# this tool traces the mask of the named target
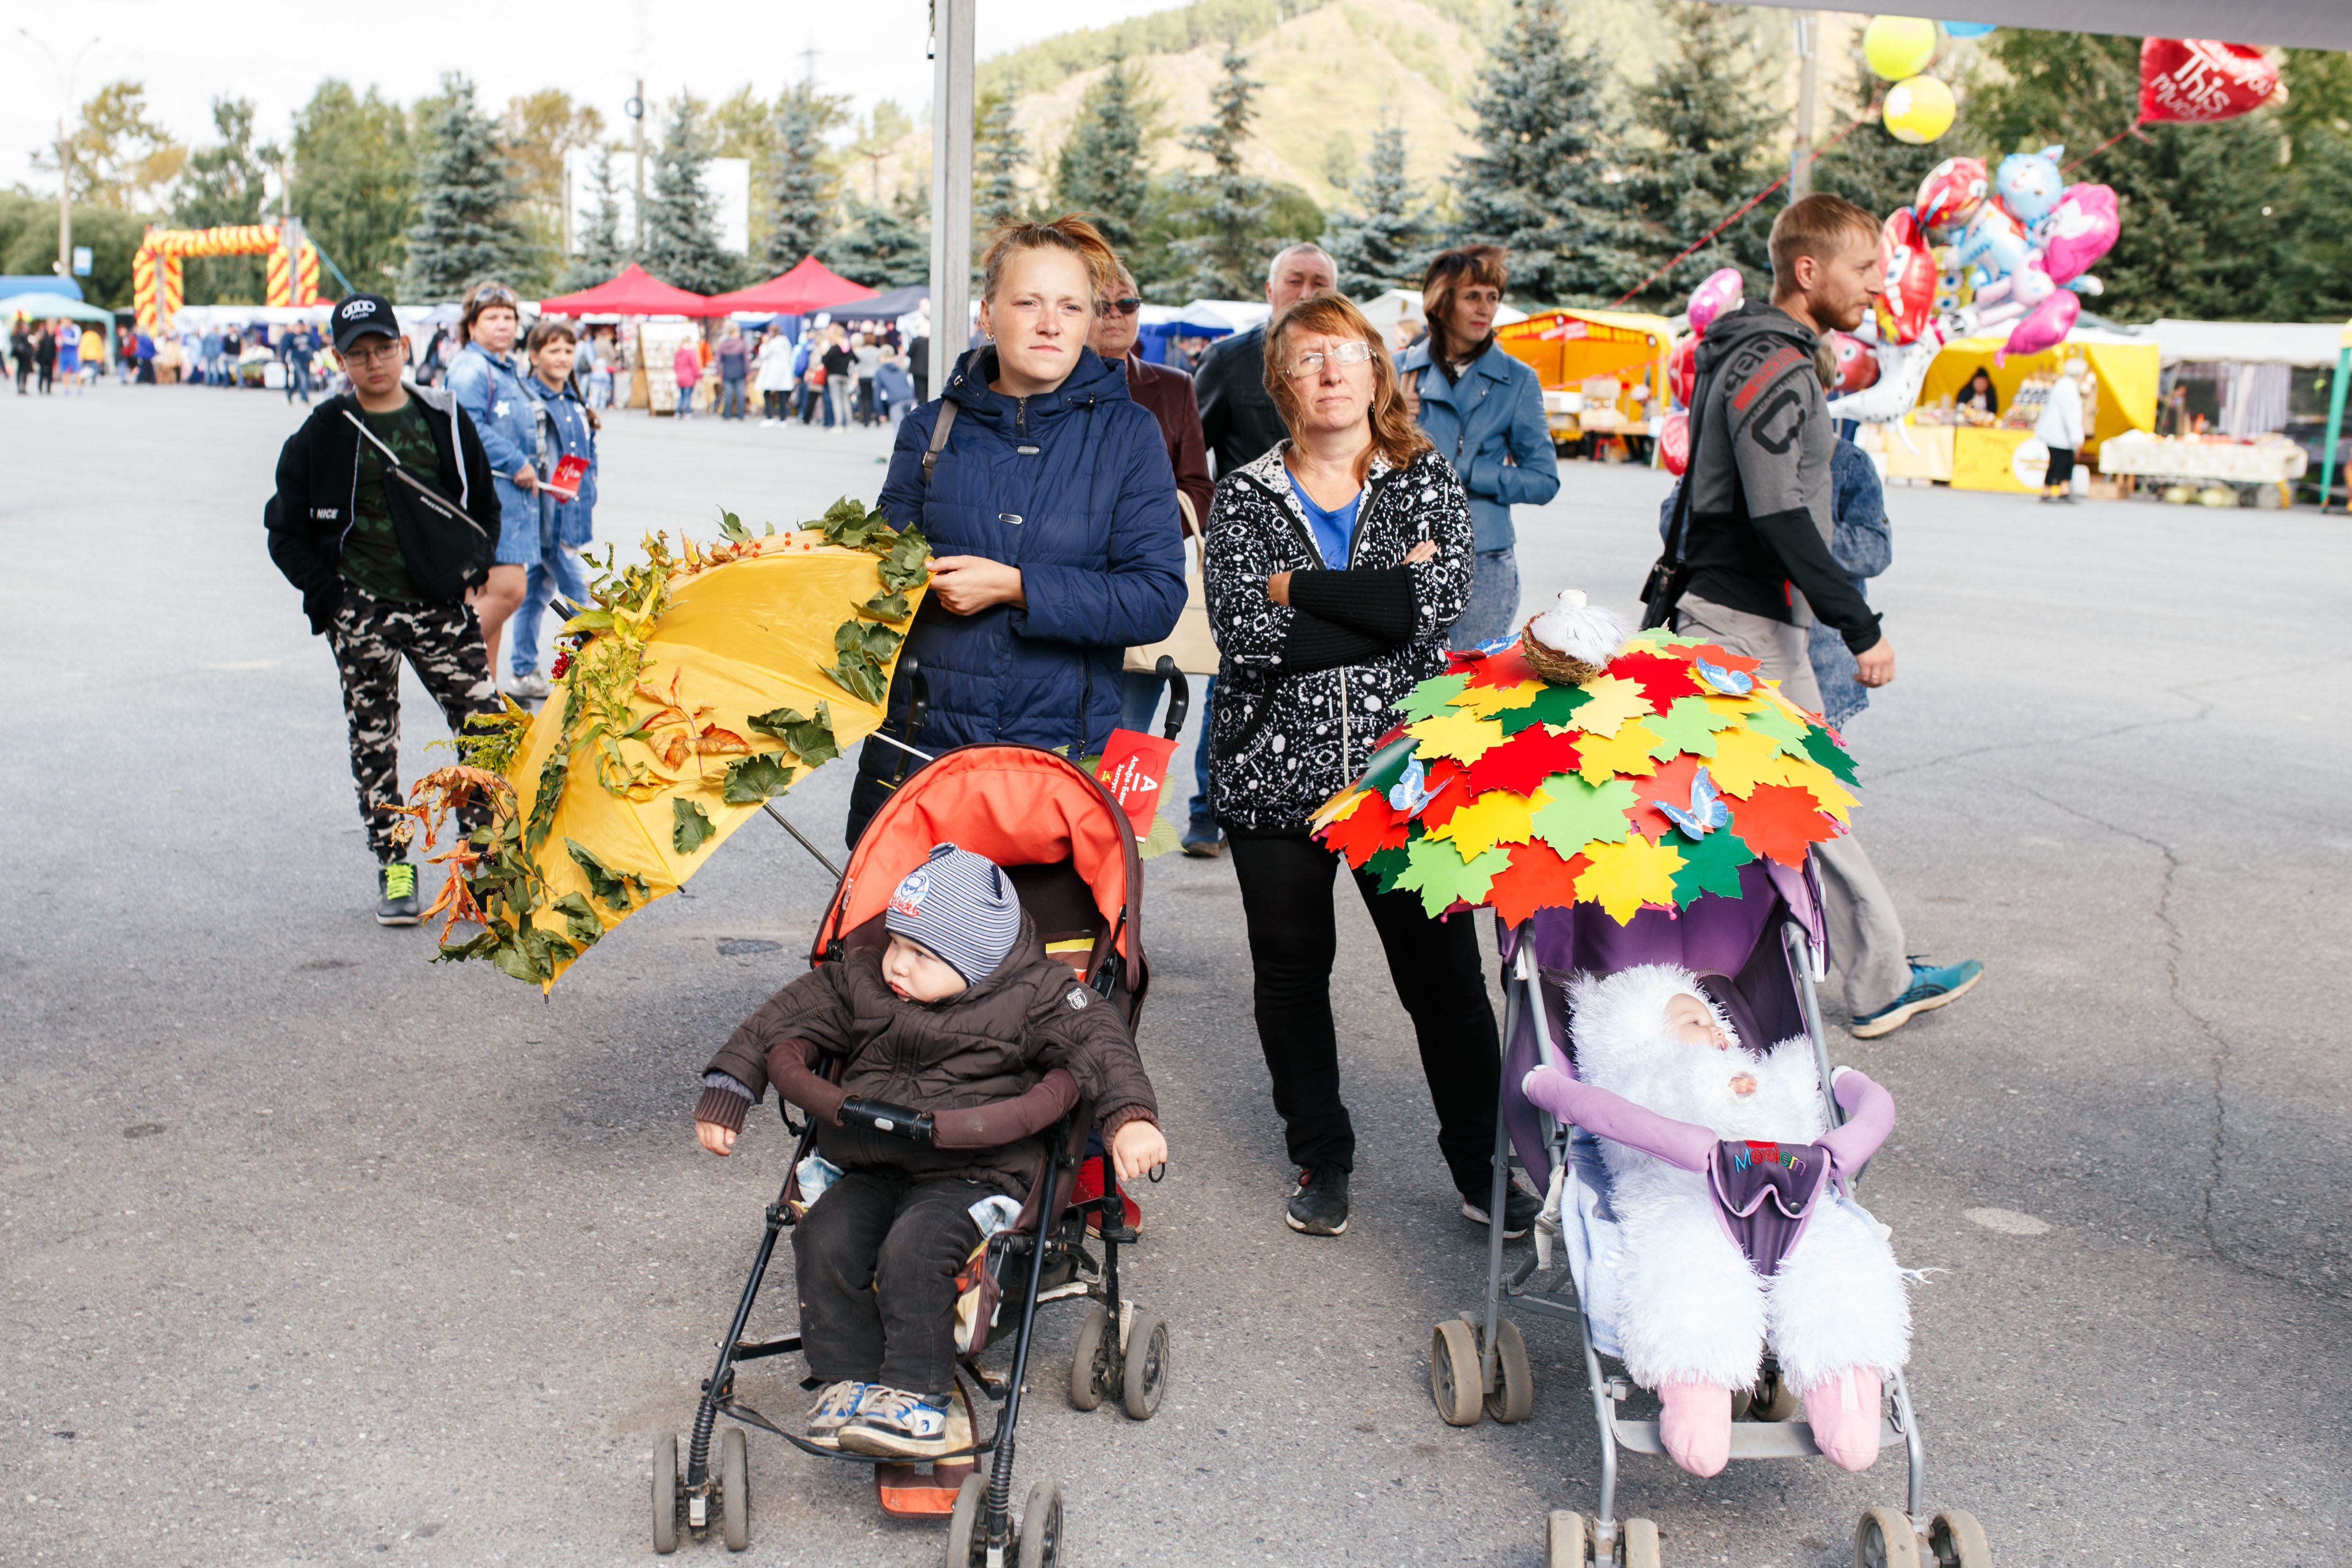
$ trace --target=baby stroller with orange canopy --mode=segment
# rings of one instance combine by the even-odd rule
[[[1088,1411],[1113,1394],[1132,1419],[1148,1419],[1159,1407],[1169,1363],[1168,1327],[1121,1294],[1119,1246],[1134,1241],[1108,1152],[1088,1149],[1094,1115],[1068,1074],[1055,1068],[1023,1095],[988,1106],[933,1114],[852,1097],[841,1115],[875,1131],[947,1147],[989,1147],[1042,1133],[1048,1152],[1015,1222],[986,1238],[960,1279],[955,1432],[963,1445],[923,1468],[822,1447],[769,1421],[739,1395],[738,1364],[801,1350],[798,1334],[753,1341],[746,1330],[781,1232],[805,1213],[798,1168],[814,1148],[814,1126],[795,1124],[789,1103],[779,1100],[798,1142],[783,1187],[765,1211],[765,1230],[688,1438],[666,1434],[656,1445],[652,1495],[655,1551],[667,1554],[688,1531],[718,1523],[730,1551],[749,1544],[745,1426],[756,1426],[817,1458],[875,1465],[879,1500],[891,1513],[949,1515],[948,1568],[1003,1563],[1041,1568],[1057,1560],[1065,1504],[1055,1481],[1035,1481],[1017,1524],[1010,1509],[1016,1430],[1038,1307],[1056,1300],[1087,1301],[1068,1385],[1073,1405]],[[1130,817],[1101,782],[1063,756],[1023,744],[977,744],[945,752],[894,788],[854,848],[812,945],[812,965],[886,942],[883,911],[900,872],[948,838],[1003,866],[1051,954],[1063,959],[1134,1027],[1150,980],[1140,933],[1141,863]],[[992,1343],[1013,1339],[1010,1373],[992,1378],[979,1363]],[[1100,1195],[1073,1201],[1081,1164],[1100,1158]],[[977,1433],[977,1394],[1003,1402],[992,1432]],[[1167,732],[1179,729],[1188,700],[1177,677]],[[844,1060],[826,1057],[811,1070],[837,1082]],[[1086,1247],[1091,1232],[1103,1243],[1099,1263]]]

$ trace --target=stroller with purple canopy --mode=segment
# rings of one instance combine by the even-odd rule
[[[1500,1214],[1513,1151],[1548,1197],[1532,1253],[1506,1275],[1501,1226],[1492,1229],[1484,1308],[1438,1323],[1432,1341],[1432,1391],[1442,1416],[1452,1425],[1524,1421],[1533,1411],[1532,1371],[1521,1334],[1502,1307],[1575,1321],[1580,1335],[1602,1459],[1597,1514],[1554,1510],[1548,1518],[1547,1568],[1658,1568],[1660,1538],[1653,1521],[1615,1516],[1618,1450],[1664,1455],[1658,1421],[1625,1413],[1633,1384],[1604,1371],[1603,1357],[1622,1360],[1616,1321],[1618,1226],[1598,1137],[1580,1127],[1559,1122],[1520,1092],[1526,1073],[1544,1062],[1573,1074],[1567,984],[1579,973],[1612,973],[1642,963],[1674,963],[1692,971],[1748,1041],[1782,1041],[1801,1033],[1811,1042],[1832,1126],[1846,1118],[1828,1089],[1832,1073],[1813,985],[1825,974],[1826,943],[1814,874],[1763,859],[1740,868],[1738,898],[1708,893],[1678,912],[1644,908],[1623,925],[1592,904],[1540,909],[1516,927],[1497,923],[1507,998],[1506,1061],[1495,1148],[1491,1213]],[[1865,1509],[1854,1531],[1856,1568],[1988,1568],[1991,1558],[1978,1521],[1960,1510],[1925,1513],[1925,1451],[1900,1371],[1889,1378],[1878,1446],[1903,1445],[1908,1463],[1907,1507]],[[1733,1398],[1732,1459],[1797,1458],[1820,1453],[1769,1351],[1757,1386]],[[1566,1250],[1568,1269],[1546,1288],[1555,1242]],[[1858,1205],[1849,1194],[1824,1194],[1822,1200]]]

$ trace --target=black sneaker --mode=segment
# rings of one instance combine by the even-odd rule
[[[1543,1201],[1513,1182],[1506,1188],[1504,1235],[1508,1241],[1522,1238],[1532,1229],[1542,1210]],[[1490,1215],[1484,1205],[1465,1194],[1462,1204],[1463,1216],[1483,1226],[1490,1222]]]
[[[1345,1234],[1349,1219],[1349,1171],[1332,1163],[1299,1173],[1297,1188],[1288,1205],[1285,1217],[1289,1227],[1305,1235],[1337,1237]]]
[[[378,871],[379,900],[375,918],[381,926],[413,926],[419,923],[416,869],[411,863],[401,861],[380,866]]]

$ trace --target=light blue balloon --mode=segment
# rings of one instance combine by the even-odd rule
[[[1984,36],[1996,30],[1996,25],[1990,23],[1945,21],[1941,25],[1948,36],[1957,38],[1970,38]]]

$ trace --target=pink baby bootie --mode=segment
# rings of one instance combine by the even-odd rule
[[[1715,1476],[1723,1470],[1728,1460],[1732,1425],[1730,1391],[1698,1381],[1664,1384],[1658,1391],[1662,1402],[1661,1437],[1668,1455],[1685,1471],[1703,1478]]]
[[[1868,1368],[1850,1368],[1826,1378],[1802,1393],[1803,1408],[1817,1447],[1828,1459],[1853,1472],[1868,1468],[1876,1458],[1880,1431],[1881,1378]]]

